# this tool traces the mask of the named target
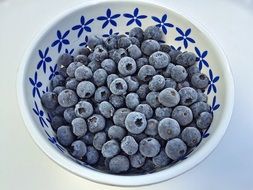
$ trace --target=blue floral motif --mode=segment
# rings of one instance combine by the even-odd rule
[[[108,37],[114,34],[114,35],[118,35],[120,33],[118,32],[114,32],[113,34],[113,29],[110,29],[108,33],[106,34],[101,35],[104,37]]]
[[[159,23],[155,26],[162,28],[162,31],[165,33],[163,34],[167,34],[167,28],[165,27],[174,27],[174,25],[170,23],[166,22],[167,18],[167,14],[164,14],[160,20],[158,17],[152,16],[152,18],[155,22]]]
[[[81,16],[80,20],[80,24],[76,25],[72,27],[72,30],[79,30],[78,34],[78,38],[81,36],[84,30],[87,32],[91,32],[91,29],[88,25],[92,23],[94,20],[95,19],[89,19],[86,23],[85,18],[84,16]]]
[[[38,63],[37,65],[37,69],[40,69],[42,65],[44,73],[46,73],[46,63],[50,62],[52,61],[51,57],[47,56],[47,55],[49,51],[49,47],[47,47],[44,53],[40,50],[38,52],[41,59]]]
[[[129,18],[131,19],[127,22],[127,26],[131,25],[134,21],[140,28],[142,25],[142,24],[140,20],[143,19],[147,18],[147,16],[145,15],[138,15],[139,13],[139,9],[137,8],[135,8],[133,14],[134,15],[127,13],[123,14],[124,17]]]
[[[85,42],[80,43],[79,46],[83,46],[86,47],[87,45],[88,40],[88,36],[85,36],[84,41]]]
[[[101,21],[105,21],[102,26],[102,29],[104,29],[109,23],[114,26],[118,26],[117,25],[116,21],[113,20],[121,16],[119,15],[121,14],[117,14],[113,15],[112,16],[111,9],[107,9],[106,14],[106,16],[101,16],[97,17],[97,20]]]
[[[60,31],[58,29],[57,34],[58,39],[54,41],[51,45],[53,47],[57,45],[58,45],[58,53],[60,53],[63,44],[66,45],[70,44],[69,40],[67,39],[65,39],[68,35],[70,32],[70,30],[68,30],[62,35]]]
[[[45,90],[42,90],[42,92],[43,94],[49,91],[48,85]]]
[[[57,147],[60,151],[64,153],[65,152],[63,147],[60,145],[58,143],[55,137],[51,137],[45,129],[45,133],[47,134],[48,138],[49,141]]]
[[[210,81],[209,79],[209,84],[207,92],[208,95],[211,91],[213,88],[214,93],[217,93],[217,89],[215,85],[215,83],[219,80],[219,76],[216,76],[214,77],[211,69],[209,69],[209,77]]]
[[[40,94],[39,89],[42,85],[42,84],[39,80],[38,82],[38,77],[37,72],[35,72],[34,77],[34,79],[30,78],[29,79],[29,80],[33,87],[32,92],[33,98],[34,96],[35,98],[36,92],[39,98],[41,97]]]
[[[59,72],[57,70],[57,65],[56,63],[54,67],[50,66],[50,69],[51,73],[49,77],[49,81],[50,80],[55,77],[55,76],[59,74]]]
[[[209,64],[208,63],[204,58],[207,56],[208,52],[207,50],[202,53],[200,51],[197,47],[195,47],[195,51],[198,57],[197,57],[196,61],[200,62],[199,63],[199,70],[202,70],[203,64],[207,67],[209,67]]]
[[[74,49],[70,49],[72,50],[65,49],[65,53],[72,55],[72,54],[74,51]]]
[[[216,110],[220,107],[220,104],[216,104],[216,96],[214,96],[213,99],[211,109],[212,112]]]
[[[190,33],[191,33],[191,29],[189,28],[187,29],[185,33],[179,28],[177,26],[176,29],[177,31],[181,36],[176,37],[175,40],[178,41],[183,41],[184,47],[187,48],[188,46],[188,41],[192,43],[195,43],[195,40],[189,37]]]
[[[181,46],[180,46],[177,48],[171,45],[171,47],[173,50],[177,50],[180,51],[181,50]]]
[[[46,126],[47,128],[48,126],[43,117],[44,116],[44,112],[38,108],[38,106],[35,100],[34,102],[35,108],[33,108],[33,111],[38,117],[42,127]]]

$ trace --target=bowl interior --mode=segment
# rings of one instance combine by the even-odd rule
[[[230,110],[229,105],[230,100],[227,100],[231,79],[227,63],[222,54],[207,34],[182,16],[166,8],[144,2],[124,1],[111,1],[97,4],[84,5],[67,12],[49,26],[35,41],[32,47],[27,54],[21,67],[20,84],[21,107],[25,121],[34,139],[49,156],[68,169],[84,177],[104,183],[126,185],[136,185],[152,183],[164,180],[173,177],[195,165],[210,153],[212,145],[211,144],[208,151],[206,147],[213,137],[213,143],[220,139],[223,134],[217,134],[224,132],[226,127],[221,125],[224,119],[228,117],[226,111]],[[195,149],[181,161],[170,167],[161,171],[146,175],[151,177],[149,180],[143,180],[142,176],[138,176],[133,182],[128,176],[118,176],[95,171],[91,168],[80,166],[81,163],[71,157],[65,149],[57,141],[55,134],[50,125],[51,118],[43,108],[40,102],[40,98],[42,94],[49,90],[50,81],[57,73],[56,61],[60,54],[66,52],[74,55],[80,48],[85,46],[90,35],[95,34],[105,37],[112,34],[127,34],[131,28],[138,26],[144,29],[151,25],[156,25],[160,27],[164,34],[164,38],[161,44],[165,42],[172,45],[176,49],[184,50],[195,52],[198,58],[197,64],[202,72],[206,73],[210,80],[210,83],[205,93],[208,95],[208,101],[214,114],[214,119],[211,127],[202,134],[203,139],[199,146]]]

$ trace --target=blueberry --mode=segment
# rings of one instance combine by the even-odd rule
[[[176,81],[170,78],[166,78],[165,81],[165,88],[174,88],[175,89],[177,85]]]
[[[59,105],[55,108],[55,109],[51,111],[50,109],[51,112],[49,113],[53,116],[57,116],[56,115],[62,116],[64,112],[66,109],[66,108]]]
[[[95,92],[95,85],[89,81],[84,81],[80,82],[77,86],[77,90],[76,88],[77,95],[81,98],[90,98]]]
[[[144,57],[142,57],[136,60],[137,70],[138,70],[143,66],[149,64],[148,59]]]
[[[180,53],[181,55],[181,51],[177,50],[170,49],[172,50],[169,52],[169,56],[171,57],[171,62],[175,64],[176,62],[176,58]]]
[[[100,103],[98,108],[101,114],[106,118],[111,118],[114,114],[115,109],[114,108],[109,102],[105,101],[104,101]]]
[[[102,150],[102,147],[104,143],[105,143],[107,139],[106,134],[105,132],[99,132],[97,133],[96,133],[93,140],[93,144],[94,148],[98,150]]]
[[[113,119],[114,124],[122,127],[125,127],[125,120],[127,116],[131,111],[130,109],[126,108],[121,108],[117,110],[116,110],[114,114]]]
[[[130,163],[133,168],[139,168],[143,166],[145,162],[145,158],[141,153],[137,152],[136,154],[132,155],[129,157]]]
[[[135,154],[138,150],[138,144],[132,136],[125,136],[121,141],[121,148],[127,155],[131,155]]]
[[[62,68],[58,68],[59,75],[64,76],[62,77],[67,78],[68,76],[67,71],[66,73],[67,69],[66,67],[60,67]]]
[[[76,90],[77,86],[79,83],[75,78],[71,78],[71,79],[67,81],[65,86],[66,86],[67,89]]]
[[[171,68],[171,78],[175,80],[177,82],[181,82],[185,80],[187,76],[188,75],[186,70],[183,66],[179,65],[177,65]]]
[[[78,102],[75,107],[75,114],[79,117],[85,118],[85,119],[91,116],[92,115],[94,110],[93,111],[93,107],[90,102],[85,101],[81,100],[83,101]]]
[[[144,54],[149,55],[150,55],[155,52],[159,50],[160,49],[160,45],[157,41],[150,39],[149,40],[145,40],[141,45],[141,49]]]
[[[191,78],[194,74],[199,73],[200,73],[199,68],[195,65],[193,65],[188,68],[187,69],[188,76]]]
[[[142,133],[145,129],[147,125],[147,122],[144,114],[141,114],[143,113],[132,111],[134,112],[130,112],[127,116],[125,120],[125,125],[127,130],[132,133],[134,134],[138,134]]]
[[[149,89],[152,91],[159,91],[163,89],[165,85],[165,78],[161,75],[156,75],[154,76],[153,76],[151,80],[149,82]]]
[[[141,42],[142,42],[144,37],[143,34],[143,30],[141,28],[137,27],[133,28],[129,31],[129,36],[131,37],[135,37],[136,38]]]
[[[203,89],[207,87],[209,83],[209,79],[208,78],[205,74],[201,73],[198,73],[194,74],[191,78],[191,84],[195,87],[201,89]]]
[[[129,168],[129,161],[127,157],[122,155],[118,155],[114,157],[109,161],[109,168],[112,173],[119,173],[126,172]]]
[[[137,107],[137,104],[138,106],[140,102],[139,100],[139,96],[135,93],[130,93],[126,96],[125,101],[125,103],[127,107],[133,110]]]
[[[130,57],[123,57],[123,59],[122,57],[118,63],[118,69],[119,73],[123,75],[124,76],[126,76],[134,74],[136,71],[136,63],[134,59]]]
[[[79,55],[83,55],[88,56],[90,53],[90,49],[86,47],[82,47],[84,48],[80,48],[78,52]]]
[[[180,101],[180,97],[178,93],[175,89],[171,88],[167,88],[165,89],[159,93],[158,97],[158,101],[164,106],[168,107],[172,107],[176,106],[179,102]]]
[[[119,95],[111,94],[109,98],[109,102],[116,108],[120,108],[124,106],[125,104],[125,98],[124,97]]]
[[[201,138],[201,134],[197,128],[193,127],[186,127],[182,132],[181,136],[183,141],[190,147],[194,147],[195,146],[200,142]]]
[[[108,74],[107,81],[107,86],[109,87],[111,83],[114,79],[118,78],[120,77],[116,74],[110,74],[109,76]]]
[[[144,171],[146,172],[144,173],[153,173],[156,167],[156,166],[152,161],[152,159],[146,159],[145,163],[142,167],[141,169]]]
[[[126,133],[126,130],[123,128],[119,126],[114,125],[110,127],[108,131],[108,136],[110,139],[114,139],[119,141],[123,139]]]
[[[94,114],[87,119],[88,127],[90,132],[95,133],[104,129],[105,127],[105,119],[102,115],[96,114]]]
[[[93,55],[93,59],[100,62],[107,58],[108,58],[108,53],[106,49],[101,45],[97,45],[94,50]]]
[[[140,49],[137,45],[132,45],[127,48],[128,55],[132,58],[136,60],[137,59],[141,57],[142,55],[142,53]]]
[[[91,62],[93,59],[93,52],[91,52],[88,56],[88,62]]]
[[[146,134],[150,136],[156,136],[158,133],[158,121],[152,118],[151,120],[150,118],[147,122],[147,126],[145,130],[145,134]]]
[[[103,42],[102,38],[101,38],[96,35],[92,35],[91,37],[90,35],[87,43],[87,45],[90,49],[94,49],[97,45],[99,45],[103,44]]]
[[[140,42],[137,38],[133,37],[130,37],[130,38],[132,45],[136,45],[136,46],[140,47]]]
[[[66,72],[69,77],[74,77],[75,71],[78,67],[82,66],[83,64],[79,62],[73,62],[67,67]]]
[[[155,52],[149,57],[149,61],[150,65],[151,65],[155,68],[157,69],[161,69],[167,67],[170,61],[170,59],[169,55],[163,52],[159,51],[158,51],[156,52]]]
[[[199,92],[198,90],[198,96],[197,101],[200,102],[207,102],[208,98],[208,96],[202,92]]]
[[[172,161],[167,155],[164,150],[161,150],[158,155],[152,158],[153,163],[158,167],[162,167],[166,166]]]
[[[81,140],[87,145],[92,145],[93,144],[94,134],[90,132],[87,132],[85,135],[80,138],[80,140]]]
[[[189,107],[183,106],[178,106],[174,108],[172,112],[172,116],[171,117],[176,120],[177,120],[177,121],[181,126],[185,126],[191,123],[193,119],[193,115],[191,109]]]
[[[163,70],[163,76],[167,78],[170,77],[171,77],[171,70],[175,65],[172,63],[168,63],[167,67],[166,68],[164,72]]]
[[[91,79],[92,77],[92,72],[90,68],[84,65],[83,65],[79,67],[75,70],[75,75],[74,73],[76,80],[77,80],[79,81]]]
[[[63,107],[70,107],[76,104],[78,100],[78,98],[76,94],[73,90],[67,89],[63,90],[58,96],[58,100],[59,104]],[[51,103],[52,105],[52,102]]]
[[[44,93],[41,97],[41,102],[44,108],[51,110],[55,109],[57,107],[58,103],[57,98],[57,94],[53,92],[48,92]]]
[[[200,113],[200,114],[196,122],[198,128],[203,129],[207,129],[211,124],[213,119],[213,115],[211,113],[207,112],[204,112]]]
[[[149,104],[139,104],[135,109],[135,111],[139,112],[145,115],[146,119],[150,119],[153,115],[153,110]]]
[[[144,82],[146,82],[152,79],[152,78],[156,73],[156,71],[153,66],[149,65],[145,65],[141,67],[138,73],[138,79]]]
[[[89,62],[88,67],[92,70],[90,71],[94,72],[98,69],[99,69],[101,65],[100,62],[99,62],[95,60],[91,60],[93,61]]]
[[[198,98],[198,93],[193,88],[189,87],[183,87],[185,88],[181,88],[178,92],[180,96],[180,103],[183,105],[188,106],[196,102]]]
[[[162,33],[160,29],[158,28],[160,27],[154,26],[150,26],[146,28],[144,32],[144,39],[153,39],[157,41],[161,40],[162,38]]]
[[[125,49],[121,48],[117,49],[116,49],[113,54],[112,57],[112,58],[117,64],[122,58],[127,56],[127,51]]]
[[[100,86],[104,85],[106,82],[107,76],[108,76],[106,71],[103,69],[97,69],[93,74],[93,81],[95,85]]]
[[[136,77],[130,76],[125,77],[124,79],[126,82],[128,86],[128,91],[131,92],[136,91],[139,87],[139,82]]]
[[[131,41],[129,37],[122,37],[118,39],[118,47],[120,48],[124,48],[124,49],[128,48],[131,44]]]
[[[194,53],[190,52],[186,52],[188,51],[182,53],[178,55],[177,55],[176,59],[176,63],[179,65],[186,67],[188,67],[194,65],[196,61],[196,55]]]
[[[161,119],[167,118],[171,116],[172,109],[167,107],[159,107],[155,109],[155,117],[159,120],[163,120]]]
[[[84,160],[87,164],[92,165],[96,164],[98,162],[99,158],[99,154],[97,150],[92,146],[88,146],[87,148],[87,152],[86,152]]]
[[[190,106],[191,112],[192,110],[193,116],[196,120],[202,112],[210,112],[211,108],[210,107],[207,103],[203,102],[197,102],[193,104]]]
[[[80,62],[85,65],[88,65],[88,57],[85,55],[77,55],[74,60],[76,62]]]
[[[110,140],[103,144],[101,152],[104,157],[107,158],[111,158],[115,156],[120,152],[120,148],[118,142],[116,140],[112,139],[113,140]]]
[[[139,149],[141,154],[146,157],[154,157],[159,153],[161,145],[160,144],[155,138],[153,138],[149,137],[144,139],[140,142],[139,147]]]
[[[190,87],[190,83],[189,82],[185,80],[186,81],[181,82],[177,84],[177,89],[178,91],[182,89],[182,88],[189,87]]]
[[[115,62],[111,59],[106,59],[102,61],[101,66],[106,72],[110,74],[115,73],[117,68]]]
[[[110,96],[110,92],[108,88],[106,86],[102,86],[98,88],[97,88],[94,95],[94,100],[99,103],[100,102],[108,100],[109,96]]]
[[[72,125],[73,134],[77,136],[78,137],[84,136],[87,131],[87,126],[86,121],[82,118],[77,118],[73,119],[71,123]]]
[[[168,54],[169,54],[170,50],[171,52],[171,47],[169,45],[165,44],[161,44],[160,47],[160,51],[164,52]]]
[[[68,67],[70,63],[74,62],[73,61],[73,57],[69,54],[65,53],[61,55],[57,61],[57,64],[60,69],[63,65],[63,67]]]
[[[58,86],[64,86],[65,84],[65,78],[64,77],[60,75],[57,75],[53,77],[51,81],[51,85],[53,89],[54,88]]]
[[[111,92],[116,95],[122,95],[126,93],[128,88],[127,84],[125,80],[121,78],[117,78],[111,82],[110,87],[109,87]]]
[[[158,101],[159,93],[160,92],[151,92],[147,94],[146,99],[147,103],[153,108],[155,108],[159,106],[160,104],[159,99]]]
[[[51,127],[56,131],[59,127],[65,124],[66,124],[66,123],[63,117],[61,116],[55,115],[57,116],[52,117],[51,123]]]
[[[117,38],[119,38],[115,35],[110,35],[109,37],[104,40],[105,47],[109,50],[110,50],[118,48],[117,42]]]
[[[175,119],[169,118],[165,118],[161,120],[158,125],[158,131],[159,135],[162,139],[167,140],[172,139],[178,136],[180,133],[181,132],[179,124]]]
[[[71,129],[69,126],[62,126],[58,128],[57,131],[56,135],[59,143],[64,146],[68,146],[71,145],[71,144],[74,140],[74,135],[72,134]]]
[[[65,109],[63,115],[65,120],[69,123],[71,123],[73,119],[75,119],[77,117],[75,113],[75,109],[72,107]]]
[[[78,140],[74,141],[71,145],[71,155],[75,157],[76,158],[80,159],[86,154],[87,150],[87,148],[84,142],[80,140]]]
[[[175,138],[173,139],[168,141],[165,148],[165,151],[168,157],[173,160],[178,160],[184,156],[186,154],[187,148],[186,144],[180,139],[179,138]]]
[[[148,94],[150,90],[149,91],[149,86],[147,84],[144,84],[140,85],[140,86],[136,92],[141,100],[145,100],[147,95]]]

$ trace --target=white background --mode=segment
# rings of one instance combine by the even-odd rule
[[[214,152],[205,160],[196,167],[185,174],[163,183],[134,189],[157,190],[169,189],[206,190],[221,189],[236,190],[241,189],[246,190],[253,189],[253,100],[253,47],[253,2],[249,0],[216,0],[212,1],[194,0],[182,0],[172,1],[159,0],[163,4],[198,20],[210,31],[223,47],[231,63],[235,84],[235,102],[233,115],[228,129],[223,139]],[[1,75],[0,82],[0,190],[63,190],[67,189],[80,190],[115,190],[120,188],[107,186],[94,183],[73,175],[60,167],[52,161],[36,146],[25,127],[19,111],[16,95],[16,73],[24,52],[35,35],[56,15],[69,8],[84,1],[78,0],[43,0],[37,1],[33,0],[0,0],[0,71]],[[123,188],[127,190],[131,188]]]

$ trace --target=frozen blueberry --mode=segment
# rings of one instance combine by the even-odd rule
[[[136,45],[136,46],[140,47],[140,42],[137,38],[133,37],[130,37],[130,38],[132,45]]]
[[[136,154],[129,156],[130,163],[133,168],[139,168],[143,166],[145,162],[145,158],[141,153],[137,152]]]
[[[137,59],[141,57],[142,55],[142,53],[140,49],[137,45],[132,45],[127,48],[128,55],[132,58],[136,60]]]
[[[125,77],[124,79],[127,83],[128,87],[128,91],[131,92],[136,91],[139,87],[139,82],[136,77],[130,76]]]
[[[116,49],[113,53],[112,58],[117,64],[122,58],[127,56],[127,51],[125,49],[121,48],[120,48],[118,49]]]
[[[102,61],[101,66],[106,72],[110,74],[115,73],[117,68],[115,62],[111,59],[106,59]]]
[[[151,66],[152,64],[152,66],[157,69],[161,69],[167,67],[170,61],[170,59],[169,55],[163,52],[159,51],[156,51],[158,52],[154,52],[149,58],[149,62]]]
[[[63,76],[65,78],[69,77],[68,76],[68,74],[66,72],[67,68],[65,67],[60,67],[62,68],[58,68],[58,71],[59,75]]]
[[[116,74],[110,74],[109,76],[108,74],[107,81],[107,86],[109,87],[111,83],[114,79],[118,78],[120,77]]]
[[[101,114],[106,118],[111,118],[114,114],[115,109],[114,108],[109,102],[105,101],[104,101],[100,103],[98,108]]]
[[[76,104],[78,100],[78,98],[76,94],[73,90],[67,89],[63,90],[58,96],[58,100],[59,104],[63,107],[70,107]],[[52,105],[52,102],[51,103]]]
[[[94,100],[99,103],[100,102],[108,100],[109,96],[110,96],[110,92],[108,88],[106,86],[102,86],[98,88],[97,88],[94,95]]]
[[[147,126],[145,130],[145,134],[146,134],[150,136],[156,136],[158,133],[158,121],[152,118],[151,120],[150,118],[147,122]]]
[[[134,112],[129,113],[126,118],[125,121],[125,125],[128,131],[134,134],[138,134],[142,133],[145,129],[147,125],[147,122],[144,114],[141,114],[143,113],[132,111]]]
[[[184,142],[190,147],[194,147],[195,146],[200,142],[201,138],[201,134],[197,128],[193,127],[186,127],[182,132],[181,137]]]
[[[77,95],[81,98],[89,98],[94,94],[95,90],[95,85],[89,81],[84,81],[80,82],[77,86],[77,90],[76,88]]]
[[[194,65],[196,61],[196,55],[194,53],[190,52],[186,52],[188,51],[182,53],[178,55],[177,55],[176,59],[176,63],[179,65],[186,67],[188,67]]]
[[[80,48],[78,52],[79,55],[83,55],[88,56],[90,53],[90,49],[87,47],[82,47],[84,48]]]
[[[111,92],[116,95],[122,95],[126,93],[128,88],[127,84],[125,80],[121,78],[117,78],[111,82],[110,87],[109,87]]]
[[[180,97],[178,93],[175,89],[171,88],[167,88],[165,89],[159,93],[158,97],[158,101],[163,105],[167,107],[172,107],[176,106],[179,102],[180,101]]]
[[[99,45],[103,44],[103,42],[102,38],[101,38],[96,35],[92,35],[91,37],[90,35],[87,43],[87,45],[90,49],[94,49],[97,45]]]
[[[128,48],[131,44],[131,41],[129,37],[122,37],[118,39],[118,47],[120,48],[124,48],[124,49]]]
[[[145,100],[147,95],[148,94],[150,90],[149,91],[149,86],[147,84],[144,84],[140,85],[140,86],[136,92],[141,100]]]
[[[108,57],[108,53],[106,49],[101,45],[97,45],[94,50],[93,55],[93,59],[100,62],[107,58]]]
[[[177,85],[176,81],[170,78],[166,78],[165,81],[165,88],[174,88],[175,89]]]
[[[185,80],[188,74],[187,74],[186,70],[183,66],[179,65],[177,65],[171,68],[171,78],[175,80],[177,82],[181,82]]]
[[[149,138],[146,138],[142,140],[141,141],[139,145],[139,149],[141,154],[146,157],[154,157],[159,153],[161,145],[160,144],[155,138],[147,137]]]
[[[140,58],[136,60],[137,70],[138,70],[143,66],[148,64],[149,63],[147,58],[143,57]]]
[[[77,86],[79,83],[75,78],[73,78],[69,79],[67,82],[66,80],[66,85],[65,86],[67,89],[76,90]]]
[[[88,65],[88,57],[85,55],[77,55],[74,60],[76,62],[80,62],[85,65]]]
[[[75,71],[77,68],[83,65],[81,62],[72,62],[67,68],[66,73],[67,73],[69,77],[74,77]]]
[[[162,38],[162,33],[160,29],[158,28],[160,27],[154,26],[151,26],[147,27],[144,31],[144,39],[153,39],[157,41],[161,40]]]
[[[113,139],[111,140],[110,140],[103,144],[101,152],[104,157],[107,158],[111,158],[117,155],[120,151],[119,143],[115,140]]]
[[[114,124],[122,127],[125,127],[125,120],[127,116],[131,111],[130,109],[126,108],[121,108],[117,110],[116,110],[114,114],[113,119]]]
[[[129,31],[129,36],[131,37],[135,37],[136,38],[141,42],[142,42],[144,37],[143,34],[143,30],[141,28],[137,27],[133,28]]]
[[[208,98],[208,97],[205,93],[198,91],[198,96],[197,101],[200,102],[207,102]]]
[[[193,115],[191,109],[189,107],[183,106],[178,106],[173,109],[171,117],[177,121],[181,126],[185,126],[191,123],[193,119]]]
[[[139,106],[139,102],[140,103],[138,94],[134,93],[131,93],[127,94],[127,95],[125,99],[125,103],[127,107],[133,110],[137,107],[138,104]]]
[[[90,68],[84,65],[83,65],[79,67],[75,70],[75,76],[76,80],[80,81],[85,80],[91,79],[92,77],[92,72]]]
[[[88,67],[92,70],[90,71],[94,72],[98,69],[99,69],[101,65],[100,62],[99,62],[95,60],[91,60],[93,61],[89,62]]]
[[[92,145],[93,144],[94,134],[90,132],[87,132],[85,135],[80,138],[80,140],[81,140],[87,145]]]
[[[165,118],[161,120],[158,125],[158,131],[159,135],[162,139],[167,140],[172,139],[178,136],[180,133],[181,132],[179,124],[175,119],[169,118]]]
[[[198,73],[194,74],[191,78],[191,84],[195,87],[201,89],[203,89],[207,87],[209,83],[209,79],[208,78],[205,74],[201,73]]]
[[[145,40],[141,45],[141,49],[144,54],[149,55],[150,55],[155,52],[159,50],[160,49],[160,45],[157,41],[150,39],[149,40]]]
[[[93,144],[94,148],[96,148],[98,150],[102,150],[102,147],[104,143],[105,143],[107,139],[106,134],[105,132],[100,132],[96,133],[93,140]]]
[[[97,69],[93,74],[93,81],[95,85],[100,86],[104,85],[106,82],[107,76],[108,76],[106,71],[103,69]]]
[[[71,155],[75,157],[76,158],[80,159],[86,154],[87,150],[87,148],[84,142],[80,140],[78,140],[74,141],[71,145],[70,152],[71,150]]]
[[[119,108],[124,106],[125,104],[125,98],[122,96],[117,95],[113,94],[111,94],[109,98],[109,102],[116,108]]]
[[[135,154],[138,150],[138,144],[132,136],[126,136],[122,139],[121,144],[121,148],[127,155],[131,155]]]
[[[168,54],[169,54],[170,50],[171,52],[171,47],[169,45],[165,44],[161,44],[160,47],[160,51],[164,52]]]
[[[138,77],[141,81],[146,82],[152,79],[152,78],[156,73],[156,71],[153,66],[149,65],[145,65],[141,67],[138,73]]]
[[[78,137],[84,136],[87,131],[87,126],[86,121],[82,118],[77,118],[73,119],[71,123],[72,125],[73,134],[77,136]]]
[[[92,115],[94,110],[93,111],[93,106],[91,105],[92,104],[86,101],[81,101],[77,103],[75,107],[75,112],[78,117],[81,117],[86,119],[87,118],[91,116]]]
[[[190,83],[186,80],[177,84],[177,88],[176,88],[178,91],[183,88],[188,87],[190,87]]]
[[[114,125],[110,127],[108,131],[108,136],[110,139],[114,139],[120,141],[123,139],[126,133],[126,130],[123,128],[119,126]]]
[[[191,78],[194,74],[199,73],[200,73],[199,68],[195,65],[193,65],[188,68],[187,69],[188,76]]]
[[[142,167],[141,169],[144,171],[146,172],[144,173],[153,173],[156,167],[157,166],[153,163],[151,157],[150,159],[146,159],[145,163]]]
[[[74,136],[71,131],[71,128],[68,126],[62,126],[57,129],[57,133],[56,135],[58,140],[60,144],[64,146],[68,146],[71,145],[71,144],[74,140]]]
[[[163,89],[165,85],[165,78],[161,75],[156,75],[154,76],[153,76],[151,80],[149,82],[149,89],[152,91],[159,91]]]
[[[175,138],[173,139],[168,141],[165,148],[165,152],[170,159],[174,160],[178,160],[184,156],[186,154],[187,148],[186,144],[180,139],[179,138]]]
[[[58,104],[57,98],[57,94],[53,92],[48,92],[44,93],[41,97],[41,102],[43,106],[47,109],[52,110],[56,108]],[[62,102],[60,103],[59,101],[60,105]]]
[[[163,120],[161,119],[167,118],[171,116],[172,109],[167,107],[159,107],[155,109],[155,117],[159,120]]]
[[[98,162],[99,158],[99,154],[97,150],[92,146],[88,146],[87,148],[87,152],[86,152],[84,160],[87,164],[92,165],[96,164]]]
[[[96,114],[94,114],[87,119],[88,127],[90,132],[95,133],[104,129],[105,127],[105,119],[102,115]]]
[[[71,107],[71,108],[64,109],[66,110],[63,112],[63,116],[65,120],[69,123],[71,123],[73,119],[75,119],[76,118],[75,109]]]
[[[52,117],[51,124],[52,128],[55,130],[56,130],[61,126],[65,124],[66,124],[66,123],[63,117],[61,116],[55,115],[57,116]]]
[[[149,105],[153,108],[155,108],[159,106],[160,104],[158,97],[159,97],[159,92],[149,92],[146,97],[146,100]]]
[[[118,155],[114,157],[109,161],[109,168],[112,173],[120,173],[128,171],[129,167],[130,166],[129,161],[127,157],[122,155]]]
[[[130,57],[123,57],[118,63],[118,69],[119,73],[123,75],[124,76],[126,76],[134,74],[136,71],[136,63],[134,59]]]
[[[153,110],[149,104],[139,104],[135,109],[135,111],[139,112],[145,115],[146,119],[150,119],[153,115]]]
[[[171,70],[175,65],[172,63],[168,63],[168,64],[166,68],[164,72],[163,70],[163,76],[169,78],[167,77],[171,77]]]
[[[196,102],[198,98],[198,93],[193,88],[189,87],[183,87],[185,88],[181,88],[178,92],[180,96],[180,103],[183,105],[188,106]]]
[[[73,57],[69,54],[65,53],[61,55],[57,61],[57,64],[60,69],[63,65],[63,67],[68,67],[70,63],[74,62],[73,61]]]
[[[196,120],[202,112],[210,112],[211,108],[210,107],[207,103],[203,102],[197,102],[193,104],[190,106],[191,112],[192,110],[193,116]]]
[[[158,167],[162,167],[166,166],[172,161],[167,155],[164,150],[161,150],[158,155],[152,158],[153,163]]]
[[[51,81],[51,85],[53,89],[54,88],[58,86],[64,86],[65,84],[65,78],[64,77],[60,75],[57,75],[53,77]]]
[[[53,110],[49,110],[52,111],[49,113],[53,116],[59,115],[62,116],[64,112],[66,109],[66,108],[59,105]]]
[[[213,115],[211,113],[207,112],[204,112],[200,113],[200,114],[196,122],[198,128],[203,129],[207,129],[211,124],[213,119]]]
[[[180,53],[181,55],[181,51],[172,49],[171,50],[169,53],[170,58],[171,56],[171,62],[175,64],[176,64],[176,58]]]

